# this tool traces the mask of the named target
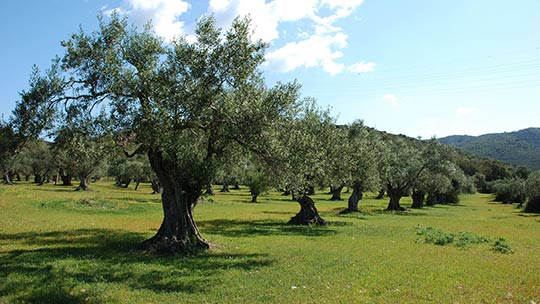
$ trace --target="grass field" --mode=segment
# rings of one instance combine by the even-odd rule
[[[258,204],[248,203],[250,197],[245,189],[208,198],[195,208],[195,216],[203,235],[215,245],[209,252],[189,257],[159,257],[139,254],[136,250],[138,244],[155,233],[161,221],[162,214],[159,196],[149,194],[151,189],[145,184],[138,191],[113,187],[111,183],[91,184],[95,191],[82,193],[58,186],[22,184],[14,186],[0,186],[0,303],[540,303],[540,217],[524,216],[514,207],[492,202],[489,195],[465,195],[459,205],[440,205],[435,207],[396,213],[384,212],[387,200],[375,200],[369,196],[360,202],[362,214],[338,215],[347,203],[327,201],[329,196],[321,191],[314,198],[323,218],[330,223],[325,227],[299,227],[286,225],[287,220],[299,210],[298,204],[274,192],[261,197]],[[434,227],[446,234],[463,232],[489,239],[485,242],[459,247],[452,243],[444,246],[423,242],[425,236],[417,234],[422,227]],[[493,250],[492,243],[503,237],[514,252],[506,254]],[[411,205],[406,197],[403,206]]]

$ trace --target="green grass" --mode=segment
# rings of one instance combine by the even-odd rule
[[[299,227],[287,225],[286,221],[298,211],[299,205],[276,193],[262,196],[257,204],[249,204],[250,196],[246,189],[225,194],[220,193],[195,207],[195,216],[202,233],[214,246],[209,252],[189,257],[158,257],[139,254],[136,249],[138,244],[154,234],[160,223],[162,214],[159,196],[151,195],[149,185],[142,185],[139,191],[116,188],[109,183],[92,184],[94,192],[82,193],[54,185],[35,186],[30,184],[0,187],[0,303],[525,303],[540,302],[540,217],[520,215],[519,211],[511,206],[491,202],[490,195],[471,195],[462,197],[462,203],[402,212],[384,212],[387,200],[375,200],[370,195],[359,203],[363,213],[338,215],[347,202],[330,202],[326,193],[314,196],[318,209],[329,224],[325,227]],[[462,239],[466,246],[441,246],[419,241],[418,227],[428,227]],[[512,250],[513,254],[501,254],[507,246]],[[404,198],[403,205],[410,205],[410,200]]]

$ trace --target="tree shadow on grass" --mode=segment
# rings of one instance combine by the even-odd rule
[[[104,301],[103,284],[108,289],[123,289],[148,290],[155,293],[203,293],[220,283],[220,274],[229,269],[249,270],[271,265],[273,261],[265,254],[239,254],[223,252],[207,252],[187,257],[172,257],[145,255],[136,252],[138,245],[149,235],[118,230],[96,229],[82,229],[78,230],[37,233],[0,234],[0,249],[6,245],[24,249],[0,250],[0,301],[31,303],[99,303]],[[102,287],[95,288],[96,284]]]
[[[265,220],[244,221],[240,220],[220,219],[215,220],[199,221],[197,225],[205,233],[222,235],[228,237],[241,237],[262,236],[285,235],[312,236],[325,236],[336,235],[336,231],[326,226],[300,226],[287,224],[281,221]]]
[[[371,214],[382,214],[389,215],[408,216],[425,216],[429,215],[429,213],[420,211],[418,211],[423,209],[415,209],[409,208],[404,211],[383,209],[373,210],[370,211]]]

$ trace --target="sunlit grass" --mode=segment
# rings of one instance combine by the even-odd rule
[[[338,215],[347,202],[331,202],[323,190],[313,197],[322,216],[329,224],[325,227],[298,227],[285,224],[300,208],[289,198],[273,192],[261,197],[258,203],[252,204],[247,189],[208,197],[195,208],[195,216],[202,234],[215,245],[209,252],[191,257],[154,257],[137,253],[137,244],[154,234],[161,221],[162,213],[158,195],[152,195],[148,185],[143,185],[139,191],[117,188],[106,182],[92,184],[93,192],[83,193],[59,186],[22,184],[14,186],[0,186],[0,303],[275,303],[525,303],[540,302],[540,265],[537,260],[540,249],[540,217],[520,216],[519,210],[511,206],[491,202],[490,195],[466,195],[460,205],[440,205],[430,208],[393,213],[384,211],[388,200],[375,200],[371,194],[359,203],[363,213]],[[466,232],[494,240],[503,237],[513,250],[514,254],[504,254],[491,250],[489,241],[462,248],[457,246],[441,246],[418,242],[417,226],[430,227],[455,235]],[[406,197],[402,205],[411,205]]]

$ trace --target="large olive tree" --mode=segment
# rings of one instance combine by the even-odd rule
[[[94,119],[96,112],[105,113],[102,130],[115,133],[117,143],[123,148],[126,155],[146,154],[162,188],[163,221],[157,233],[142,244],[143,249],[179,253],[190,252],[208,248],[209,244],[199,232],[193,216],[193,209],[201,193],[201,189],[211,181],[220,163],[220,157],[229,145],[239,145],[267,162],[273,162],[271,150],[276,142],[271,140],[275,134],[274,127],[294,116],[298,86],[294,84],[279,84],[270,90],[266,87],[258,69],[263,61],[266,44],[260,41],[252,41],[249,21],[237,19],[226,33],[217,28],[213,18],[201,18],[196,29],[196,38],[193,42],[181,37],[166,45],[148,26],[141,30],[130,27],[126,19],[114,15],[108,20],[100,19],[99,30],[90,34],[81,30],[62,43],[66,53],[54,61],[53,65],[46,75],[37,78],[38,86],[31,86],[28,92],[24,92],[20,108],[38,108],[47,119],[50,109],[63,112],[63,118],[67,123]],[[42,94],[34,94],[36,90],[43,90]]]

